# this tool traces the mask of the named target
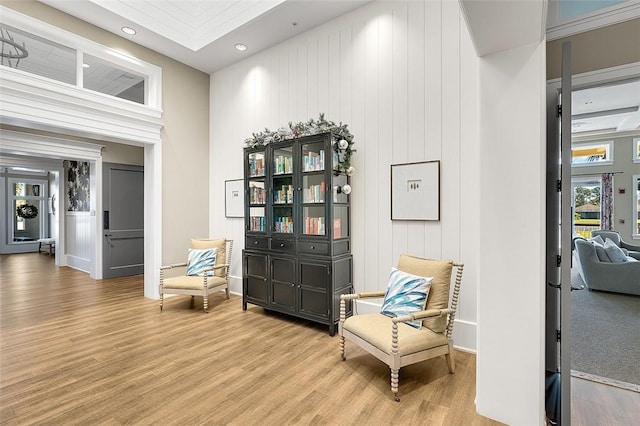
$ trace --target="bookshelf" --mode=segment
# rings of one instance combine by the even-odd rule
[[[252,304],[328,325],[330,335],[335,333],[339,316],[339,296],[352,291],[352,257],[350,251],[349,221],[350,217],[349,196],[339,192],[337,188],[349,183],[349,176],[334,173],[336,158],[334,148],[336,137],[329,132],[245,149],[245,248],[243,252],[243,309]]]

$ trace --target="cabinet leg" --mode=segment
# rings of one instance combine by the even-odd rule
[[[333,323],[332,322],[329,326],[329,334],[332,338],[335,334],[335,324]]]

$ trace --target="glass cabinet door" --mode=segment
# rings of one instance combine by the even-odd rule
[[[303,172],[322,171],[325,169],[325,159],[324,142],[316,142],[304,144],[301,145],[301,151],[302,159],[301,163]]]
[[[324,140],[302,144],[300,150],[302,169],[302,225],[301,235],[319,235],[323,236],[327,235],[326,184],[327,186],[325,170],[325,145]]]
[[[333,212],[332,235],[334,239],[344,238],[349,237],[349,222],[349,196],[342,191],[343,186],[349,183],[347,176],[343,175],[338,175],[333,180],[332,196],[333,200]]]
[[[249,177],[265,177],[265,160],[264,162],[265,152],[254,152],[248,154],[249,170]]]
[[[293,155],[293,146],[285,146],[287,147],[274,148],[272,152],[272,167],[273,173],[271,189],[272,193],[273,223],[273,232],[278,233],[293,234],[294,230],[294,208],[293,204],[294,200],[294,193],[293,170],[294,166]]]
[[[248,203],[248,217],[247,230],[251,232],[266,232],[266,202],[267,198],[265,176],[265,151],[253,152],[248,154],[247,205]]]

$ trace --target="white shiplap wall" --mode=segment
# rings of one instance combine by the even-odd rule
[[[375,2],[216,73],[211,76],[211,178],[210,236],[227,235],[236,241],[231,273],[234,277],[232,288],[241,293],[241,252],[244,236],[242,219],[224,218],[224,181],[243,177],[242,142],[254,132],[315,118],[323,111],[329,120],[347,123],[355,137],[354,165],[356,172],[352,179],[352,252],[354,256],[354,283],[356,291],[384,289],[390,268],[402,253],[463,261],[466,265],[456,327],[456,346],[475,350],[478,231],[479,132],[478,117],[478,60],[457,3],[453,1]],[[390,221],[390,164],[441,159],[441,220],[437,222]]]

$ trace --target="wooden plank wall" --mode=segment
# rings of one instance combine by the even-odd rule
[[[224,234],[237,241],[232,272],[234,291],[241,291],[241,250],[244,236],[242,219],[224,218],[224,180],[241,178],[243,174],[242,142],[253,133],[315,118],[323,111],[329,120],[347,123],[355,136],[356,150],[352,162],[357,171],[352,179],[352,252],[354,256],[354,284],[357,291],[385,288],[390,268],[402,253],[437,258],[449,258],[466,263],[456,331],[460,347],[475,350],[476,299],[478,242],[479,136],[478,113],[478,61],[457,2],[444,0],[424,2],[375,2],[218,72],[211,76],[211,181],[210,231],[214,236]],[[390,164],[441,160],[441,220],[437,222],[390,221]]]

